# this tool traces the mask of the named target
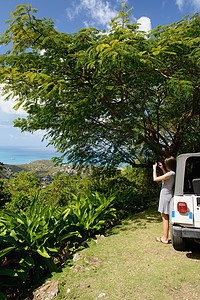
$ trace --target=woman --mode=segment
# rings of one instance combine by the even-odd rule
[[[163,222],[163,236],[158,238],[157,236],[156,240],[157,242],[161,242],[165,244],[169,244],[169,203],[173,195],[173,191],[175,179],[175,174],[176,162],[175,158],[171,156],[171,157],[165,159],[164,163],[165,167],[165,169],[162,164],[159,161],[158,165],[161,169],[163,171],[163,175],[161,176],[157,176],[157,163],[153,165],[153,180],[157,182],[162,181],[162,186],[160,194],[159,205],[158,210],[161,214],[161,215]],[[165,170],[166,167],[167,173]]]

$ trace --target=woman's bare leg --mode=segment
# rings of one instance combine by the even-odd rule
[[[168,243],[169,239],[168,236],[169,238],[169,215],[167,214],[161,213],[161,215],[163,222],[163,234],[162,241]]]

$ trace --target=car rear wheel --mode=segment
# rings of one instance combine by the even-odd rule
[[[174,235],[173,224],[171,227],[171,238],[172,244],[174,249],[179,251],[187,249],[186,248],[186,244],[187,246],[186,239]]]

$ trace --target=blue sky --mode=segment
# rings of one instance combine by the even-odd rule
[[[171,24],[174,20],[176,22],[186,15],[191,14],[200,10],[200,0],[130,0],[126,1],[116,0],[46,0],[31,0],[27,1],[11,0],[1,0],[0,19],[0,35],[5,31],[6,27],[5,21],[10,18],[10,12],[15,10],[16,5],[23,4],[31,4],[33,8],[38,9],[37,17],[39,18],[44,17],[53,19],[56,30],[68,33],[73,33],[84,27],[91,26],[101,29],[109,30],[108,24],[112,17],[116,16],[121,7],[121,5],[124,1],[129,7],[133,7],[131,17],[131,21],[141,23],[142,29],[147,31],[161,25]],[[43,132],[39,131],[34,134],[26,133],[21,133],[19,129],[13,127],[12,121],[19,116],[25,116],[24,111],[20,110],[16,112],[12,109],[14,101],[5,102],[2,95],[0,95],[0,146],[6,145],[45,147],[46,143],[41,143]],[[4,53],[5,49],[0,46],[0,54]]]

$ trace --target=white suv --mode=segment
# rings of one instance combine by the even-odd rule
[[[182,250],[186,249],[189,240],[193,240],[200,243],[200,153],[189,153],[178,156],[177,161],[176,174],[174,196],[170,202],[170,212],[171,234],[171,238],[174,249],[178,250]]]

